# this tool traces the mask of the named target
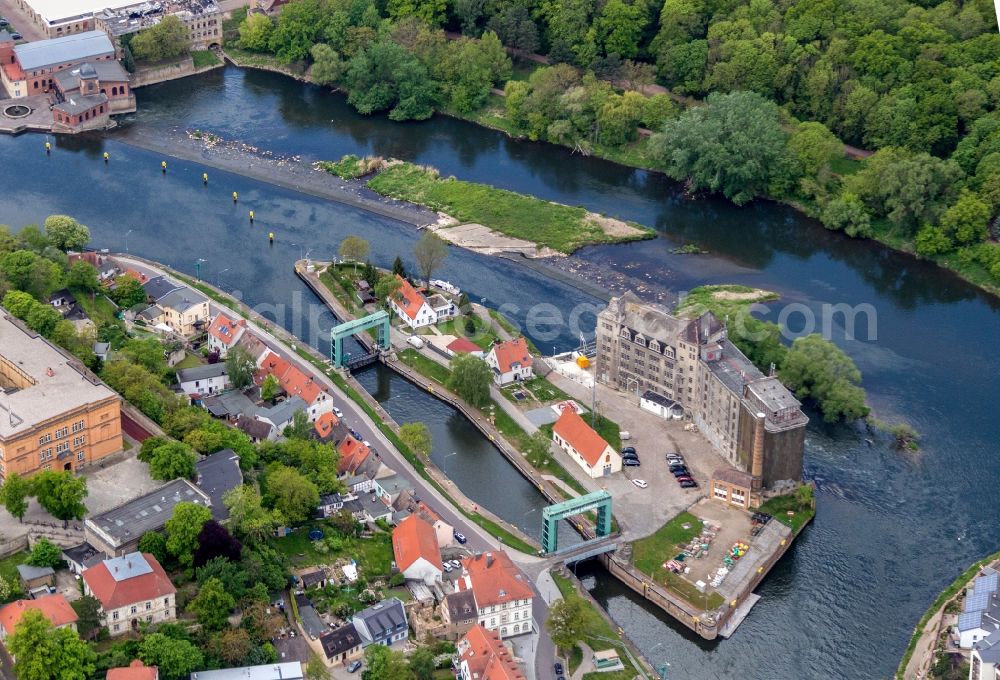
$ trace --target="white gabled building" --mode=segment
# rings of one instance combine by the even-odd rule
[[[527,577],[513,563],[509,556],[503,551],[490,551],[461,560],[463,571],[456,583],[456,588],[461,591],[471,590],[474,595],[478,613],[478,623],[488,630],[495,631],[503,638],[529,633],[533,630],[532,601],[534,594]]]
[[[443,567],[435,529],[427,522],[414,513],[401,521],[392,532],[393,553],[397,567],[407,580],[418,581],[428,586],[442,582]]]
[[[208,342],[210,351],[218,352],[220,358],[225,358],[230,348],[238,342],[246,330],[246,324],[245,320],[234,321],[224,314],[220,312],[213,320],[208,330]]]
[[[494,382],[499,386],[503,386],[515,382],[530,380],[533,376],[533,359],[523,336],[519,338],[495,344],[486,355],[485,360],[492,370]]]

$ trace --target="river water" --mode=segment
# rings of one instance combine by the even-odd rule
[[[693,639],[664,616],[644,606],[596,567],[580,567],[590,588],[653,663],[668,662],[674,678],[876,678],[890,675],[921,612],[970,561],[998,548],[1000,525],[992,508],[1000,466],[1000,421],[995,414],[1000,360],[993,348],[1000,330],[999,303],[949,274],[873,244],[846,239],[781,206],[761,202],[739,209],[716,199],[687,200],[676,185],[661,176],[571,155],[561,148],[518,141],[444,116],[420,123],[399,124],[355,115],[339,96],[274,75],[229,69],[139,91],[139,112],[126,123],[125,135],[196,127],[278,152],[320,159],[372,152],[433,165],[447,173],[592,209],[657,227],[662,236],[655,241],[584,249],[564,265],[586,272],[595,282],[624,282],[667,296],[703,283],[737,282],[778,291],[783,297],[769,315],[800,311],[785,320],[793,331],[803,327],[803,309],[819,315],[823,304],[871,305],[877,317],[877,337],[868,339],[864,323],[845,339],[842,324],[831,323],[831,336],[859,363],[872,405],[883,419],[905,418],[925,434],[920,454],[902,454],[855,427],[823,425],[815,415],[806,439],[806,475],[817,482],[818,517],[758,591],[764,597],[731,641],[708,643]],[[193,274],[201,257],[201,275],[255,305],[273,305],[269,316],[321,347],[316,331],[333,323],[291,272],[291,263],[309,248],[316,259],[331,254],[345,234],[357,233],[372,241],[372,261],[383,266],[411,249],[417,235],[411,227],[216,170],[206,189],[199,164],[171,161],[167,176],[159,172],[160,157],[110,138],[60,140],[51,158],[43,155],[41,138],[0,138],[0,222],[20,226],[56,212],[73,214],[91,227],[95,245],[149,256]],[[600,301],[527,268],[452,249],[442,275],[522,322],[530,305],[544,301],[563,311]],[[481,443],[438,402],[383,375],[361,376],[399,419],[429,415],[435,435],[435,459],[457,478]],[[518,526],[537,501],[492,463],[481,456],[462,486],[500,479],[494,511]],[[568,349],[578,343],[577,330],[555,323],[527,329],[540,348]],[[704,256],[672,255],[670,249],[691,241],[712,253]],[[258,214],[256,227],[245,222],[248,205]],[[113,154],[108,167],[99,161],[103,149]],[[266,245],[269,229],[278,235],[274,247]],[[233,189],[241,193],[238,207],[228,197]]]

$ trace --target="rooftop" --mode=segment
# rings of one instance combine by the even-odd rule
[[[206,364],[178,370],[176,371],[178,382],[181,383],[220,377],[227,374],[227,368],[225,362],[220,362],[213,364]]]
[[[447,345],[447,349],[457,354],[466,353],[473,354],[482,352],[482,348],[477,345],[466,338],[458,337]]]
[[[170,14],[177,14],[183,17],[187,15],[201,15],[217,13],[221,11],[217,4],[209,0],[189,0],[185,2],[163,2],[155,1],[136,3],[136,0],[131,0],[130,6],[119,9],[106,9],[102,11],[95,12],[95,16],[109,31],[112,35],[119,36],[140,31],[158,24],[164,17]]]
[[[114,55],[115,49],[107,35],[102,31],[94,30],[52,39],[41,40],[15,45],[14,50],[18,62],[23,70],[27,71],[70,62],[81,62],[91,58]],[[94,11],[79,7],[100,3],[102,7],[120,0],[31,0],[30,4],[34,10],[50,21],[63,17],[76,15]]]
[[[164,308],[169,308],[178,312],[182,313],[196,306],[207,302],[207,298],[201,294],[189,288],[184,287],[170,292],[157,299],[157,304]]]
[[[35,332],[28,329],[0,308],[0,392],[4,393],[0,401],[0,440],[21,434],[41,423],[79,408],[106,400],[119,400],[119,396],[76,360],[51,344]]]
[[[406,616],[402,602],[396,598],[388,598],[355,614],[351,622],[362,620],[375,639],[380,639],[406,627]]]
[[[404,571],[422,558],[439,570],[443,569],[440,552],[434,528],[426,521],[415,515],[411,515],[402,521],[392,532],[392,544],[394,557],[400,571]]]
[[[415,319],[418,313],[427,300],[411,285],[409,281],[397,274],[397,278],[401,283],[400,287],[394,295],[394,302],[399,309],[411,319]]]
[[[619,318],[622,324],[647,338],[653,338],[670,343],[686,329],[690,321],[670,315],[666,310],[643,302],[630,290],[619,297],[611,299],[609,306]]]
[[[78,68],[57,71],[54,76],[63,91],[72,90],[79,88],[79,80],[86,70],[91,70],[100,82],[129,82],[128,72],[116,61],[97,61],[85,63]]]
[[[333,659],[339,655],[350,651],[361,645],[361,639],[353,623],[349,623],[325,634],[319,640],[328,659]]]
[[[728,467],[723,467],[715,470],[712,475],[712,480],[718,480],[749,489],[751,485],[752,476],[748,473]]]
[[[974,649],[978,654],[984,663],[995,664],[1000,663],[1000,631],[994,631],[974,645]]]
[[[295,661],[254,666],[195,672],[190,674],[190,680],[302,680],[304,676],[301,662]]]
[[[304,400],[297,396],[293,396],[271,407],[257,409],[257,414],[259,418],[266,419],[278,427],[282,426],[286,423],[290,422],[297,411],[307,412],[308,405]]]
[[[156,680],[158,676],[157,668],[144,665],[141,660],[135,659],[130,663],[128,667],[121,668],[111,668],[107,670],[106,680]]]
[[[67,625],[77,621],[77,615],[63,595],[58,593],[30,600],[18,600],[0,608],[0,625],[7,634],[11,634],[26,612],[32,610],[40,611],[55,627]]]
[[[142,601],[173,594],[177,591],[160,564],[152,554],[133,552],[122,557],[106,560],[84,571],[82,577],[89,590],[106,611]]]
[[[533,591],[526,577],[513,563],[507,553],[502,551],[491,551],[461,560],[469,581],[477,603],[480,608],[533,598]],[[462,584],[466,590],[469,585],[463,578]]]
[[[562,413],[553,427],[553,433],[558,435],[571,445],[586,461],[592,467],[597,466],[601,456],[610,446],[579,414],[574,407],[568,406],[562,409]]]
[[[26,564],[20,564],[16,567],[21,580],[28,581],[49,576],[54,576],[55,572],[52,567],[39,567]]]
[[[481,680],[525,680],[525,675],[513,659],[512,654],[503,643],[496,631],[491,631],[478,624],[471,628],[458,644],[457,649],[460,656],[473,678]]]
[[[196,463],[197,477],[197,484],[199,488],[208,494],[211,500],[211,509],[213,518],[217,521],[222,521],[228,518],[229,512],[223,501],[223,497],[227,492],[243,483],[243,476],[240,468],[239,457],[232,449],[223,449],[204,458]]]
[[[241,319],[240,321],[235,322],[223,313],[219,313],[213,320],[208,330],[209,334],[216,338],[222,345],[228,348],[238,340],[245,328],[245,321]]]
[[[54,104],[52,108],[69,115],[75,115],[88,111],[101,104],[105,103],[109,100],[106,95],[102,93],[94,95],[78,95],[70,96],[64,101]]]
[[[495,355],[500,373],[506,373],[512,370],[514,364],[518,364],[522,366],[531,366],[533,360],[524,338],[520,337],[515,339],[496,344],[490,351]]]
[[[473,592],[469,590],[455,592],[448,594],[445,598],[445,605],[448,611],[450,621],[455,622],[477,618],[478,614],[478,610]]]
[[[210,506],[210,497],[203,491],[184,479],[176,479],[144,495],[137,497],[105,512],[89,517],[85,522],[88,528],[104,538],[113,546],[118,546],[140,537],[146,532],[160,529],[172,515],[174,507],[181,502],[192,502],[207,506]]]

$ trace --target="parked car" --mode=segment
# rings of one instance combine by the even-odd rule
[[[455,533],[454,531],[454,537],[456,541],[460,544],[466,544],[467,540],[465,536],[461,533],[456,531]]]
[[[362,666],[362,661],[356,660],[349,664],[347,668],[348,673],[354,673],[358,671]]]
[[[4,27],[9,25],[9,23],[6,19],[2,18],[0,18],[0,27]]]
[[[624,458],[622,465],[628,467],[636,467],[641,465],[639,458]]]
[[[638,454],[633,452],[634,453],[626,453],[622,455],[623,459],[628,459],[632,458],[635,459],[639,459]]]
[[[635,448],[631,446],[626,446],[628,447],[624,447],[621,451],[622,454],[633,454],[637,453]]]
[[[644,489],[648,487],[648,483],[644,480],[640,479],[633,479],[632,482],[635,486],[641,489]]]
[[[371,447],[371,443],[367,440],[364,440],[363,442],[364,446],[369,448]]]
[[[443,566],[443,571],[446,573],[450,573],[455,568],[448,562],[444,562],[442,566]]]
[[[686,476],[690,476],[690,471],[686,468],[679,468],[681,469],[671,471],[674,476],[677,477]]]
[[[361,434],[356,431],[357,430],[350,429],[349,431],[353,438],[360,441],[363,439]]]
[[[559,662],[554,663],[554,668],[556,675],[563,675],[564,673],[564,669],[563,665]]]
[[[460,569],[461,567],[461,563],[459,560],[455,559],[456,560],[451,560],[448,562],[452,567],[456,569]]]
[[[334,414],[339,418],[343,418],[343,412],[338,407],[334,406],[333,409]]]
[[[698,484],[694,480],[690,479],[686,479],[679,484],[681,488],[697,488]]]
[[[691,482],[695,481],[689,476],[685,475],[683,476],[677,477],[676,479],[679,484],[682,484],[686,482]]]
[[[686,465],[682,462],[677,463],[673,463],[669,464],[668,469],[672,472],[679,469],[685,469]]]
[[[16,41],[17,40],[22,40],[23,36],[18,32],[15,32],[11,34],[11,38]]]

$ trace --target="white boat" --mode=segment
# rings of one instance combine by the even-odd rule
[[[439,280],[430,280],[430,286],[434,287],[456,296],[461,294],[461,289],[447,281]]]

